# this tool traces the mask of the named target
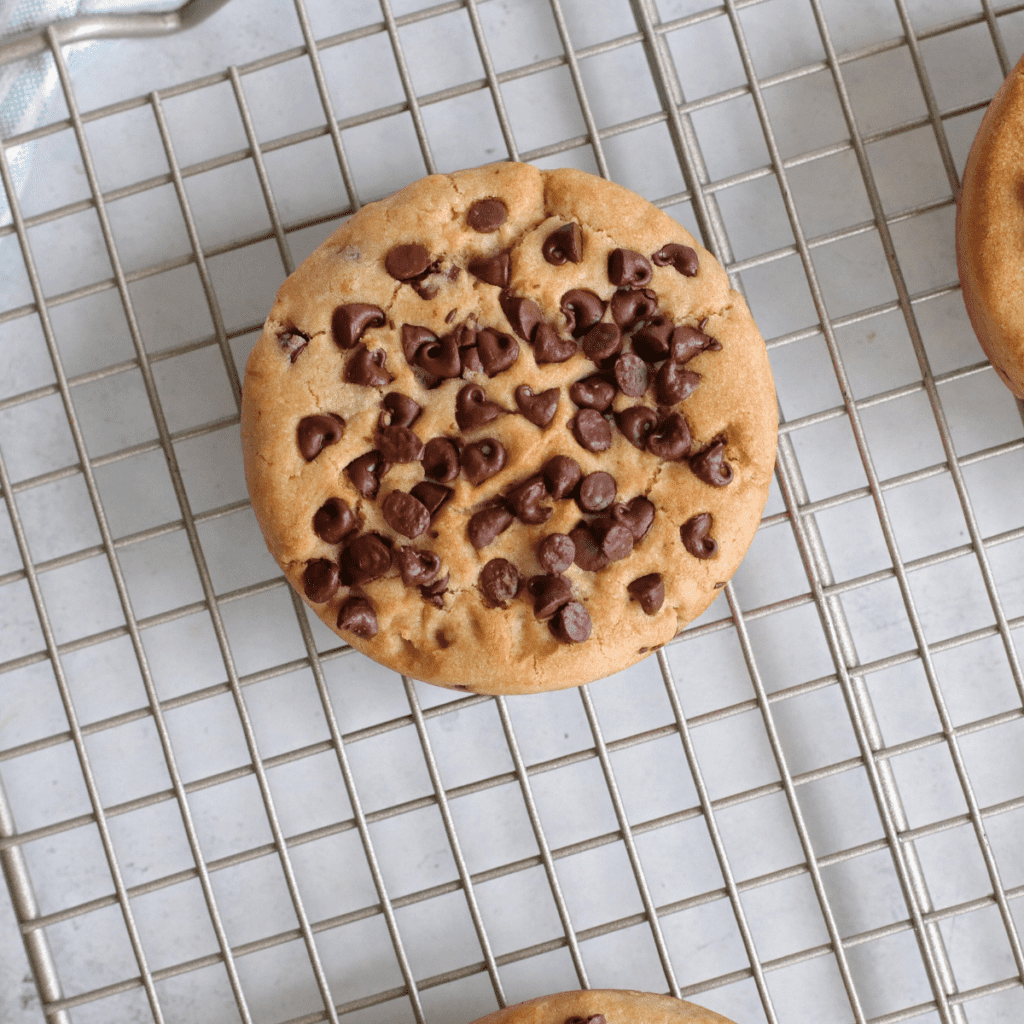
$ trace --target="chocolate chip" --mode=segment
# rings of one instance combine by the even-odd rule
[[[451,488],[429,481],[420,481],[410,489],[410,493],[427,508],[432,521],[446,502],[451,498],[454,492]]]
[[[616,386],[599,376],[593,375],[571,385],[569,391],[569,397],[578,407],[594,409],[601,413],[607,411],[611,405],[616,392]]]
[[[577,643],[586,641],[590,637],[592,628],[591,618],[585,607],[579,601],[569,601],[560,608],[550,623],[551,630],[558,640],[564,643]]]
[[[435,437],[428,441],[424,447],[421,459],[425,475],[434,479],[449,483],[459,475],[459,450],[450,439],[442,437]]]
[[[433,376],[445,379],[460,376],[462,368],[457,335],[453,333],[433,342],[428,342],[417,349],[414,359],[415,364]]]
[[[581,522],[568,534],[574,545],[574,563],[585,571],[596,572],[606,567],[609,563],[609,559],[601,550],[587,525]]]
[[[587,450],[592,452],[605,451],[611,447],[612,439],[611,428],[608,421],[600,413],[593,409],[581,409],[573,420],[573,433],[578,443]]]
[[[506,292],[502,292],[499,298],[500,305],[507,319],[518,336],[524,340],[530,341],[536,328],[543,320],[543,314],[538,304],[534,300],[513,296]]]
[[[536,618],[543,620],[551,617],[572,598],[572,587],[570,582],[565,576],[555,574],[532,577],[526,586],[534,599],[534,609]]]
[[[387,424],[380,424],[383,426],[387,425],[405,427],[411,427],[422,413],[422,407],[410,397],[398,391],[387,393],[382,400],[383,408],[391,415]]]
[[[438,343],[438,336],[425,327],[403,323],[400,334],[402,347],[408,364],[414,364],[419,350],[429,343]]]
[[[380,536],[374,533],[365,533],[353,538],[341,553],[341,570],[342,582],[349,586],[365,584],[383,576],[390,570],[392,563],[392,550]]]
[[[473,514],[467,525],[467,534],[473,547],[479,550],[489,545],[506,529],[513,523],[514,515],[501,505],[490,505]]]
[[[633,351],[648,363],[654,363],[666,358],[669,354],[671,338],[676,325],[667,317],[662,314],[657,314],[649,319],[647,323],[632,336],[632,343]]]
[[[647,388],[647,364],[638,356],[630,352],[621,354],[617,359],[614,365],[614,374],[619,390],[629,397],[638,398],[643,396]]]
[[[349,598],[340,606],[337,622],[337,629],[350,632],[363,639],[371,639],[378,631],[378,622],[374,608],[368,599],[364,597],[354,596]]]
[[[430,300],[436,297],[440,287],[440,283],[436,275],[425,275],[413,279],[408,282],[420,297],[425,300]]]
[[[613,519],[627,528],[631,533],[635,544],[639,543],[646,535],[650,529],[655,516],[655,505],[647,498],[639,494],[627,503],[618,503],[612,506],[611,514]]]
[[[582,477],[582,470],[577,461],[566,455],[555,455],[546,462],[542,468],[542,475],[549,493],[556,500],[564,498],[570,495]]]
[[[713,516],[709,513],[700,513],[687,520],[680,528],[680,537],[686,550],[695,557],[701,559],[707,559],[714,556],[718,548],[717,542],[709,535],[713,524]]]
[[[701,380],[701,374],[685,369],[682,363],[666,361],[658,371],[655,381],[655,392],[658,402],[665,405],[673,405],[683,401],[695,391]]]
[[[680,461],[689,455],[692,443],[689,425],[681,412],[672,412],[662,417],[648,436],[647,448],[652,454],[669,461]]]
[[[468,372],[477,372],[482,373],[484,368],[480,358],[480,354],[475,344],[470,346],[460,347],[459,352],[461,363],[461,375],[464,376]]]
[[[515,390],[514,394],[516,403],[520,411],[527,420],[542,428],[546,428],[551,422],[554,417],[559,403],[560,393],[558,388],[552,388],[535,395],[530,385],[520,385]]]
[[[583,349],[587,356],[597,364],[603,367],[613,363],[616,357],[622,349],[623,341],[621,330],[614,323],[598,323],[587,332],[582,343]]]
[[[474,430],[494,420],[505,411],[502,407],[487,398],[483,388],[476,384],[466,384],[461,388],[456,397],[456,421],[461,430]]]
[[[472,258],[467,265],[469,272],[486,283],[502,288],[507,288],[511,278],[511,261],[509,251],[505,250],[489,256],[480,256]]]
[[[441,559],[435,552],[423,550],[410,546],[398,547],[396,559],[403,584],[408,587],[430,584],[440,572]]]
[[[617,291],[610,300],[611,315],[615,323],[624,330],[628,330],[642,321],[653,317],[657,311],[657,295],[649,289],[634,291]]]
[[[376,443],[385,461],[394,464],[418,461],[423,455],[424,447],[423,443],[413,430],[408,427],[395,425],[390,425],[379,430],[376,435]]]
[[[487,606],[505,608],[518,593],[522,582],[519,572],[512,563],[503,558],[495,558],[487,562],[480,574],[478,582]]]
[[[519,344],[511,334],[499,333],[486,327],[478,332],[476,345],[483,371],[491,378],[512,366],[518,358]]]
[[[328,602],[338,590],[340,585],[340,577],[338,564],[327,559],[315,559],[307,563],[303,577],[303,588],[305,595],[311,602],[319,604]]]
[[[582,231],[579,225],[575,223],[568,223],[551,232],[542,244],[541,249],[543,257],[551,265],[562,265],[567,261],[574,263],[579,263],[582,257],[583,241]]]
[[[601,516],[591,522],[589,528],[590,533],[601,554],[610,562],[620,560],[626,557],[632,552],[634,540],[631,530],[626,526],[620,523],[611,516]]]
[[[533,336],[534,356],[537,364],[554,363],[564,362],[571,357],[578,351],[575,340],[560,337],[558,333],[551,325],[542,322],[536,326]]]
[[[627,588],[632,600],[636,600],[647,615],[654,615],[664,605],[665,591],[662,576],[658,573],[652,573],[641,577],[628,584]]]
[[[335,414],[321,414],[304,417],[299,423],[297,429],[297,441],[300,452],[306,461],[310,462],[318,456],[323,449],[336,443],[341,438],[345,424],[344,420]]]
[[[567,321],[566,328],[575,338],[580,338],[602,319],[606,304],[594,292],[583,289],[574,289],[565,293],[560,300],[560,308]]]
[[[507,456],[506,450],[500,442],[492,438],[486,438],[467,445],[463,448],[460,460],[463,472],[472,484],[478,485],[497,473],[504,467]]]
[[[476,201],[472,204],[467,213],[467,222],[471,228],[480,233],[490,233],[495,231],[507,220],[508,210],[506,205],[501,199],[490,197]]]
[[[386,354],[385,349],[368,350],[364,344],[360,343],[354,349],[345,366],[344,381],[363,386],[382,387],[390,383],[392,378],[385,368]]]
[[[618,247],[609,254],[608,263],[608,278],[617,287],[635,289],[642,288],[650,282],[652,275],[652,267],[650,261],[643,255],[635,251]]]
[[[277,343],[283,352],[289,356],[290,362],[294,364],[300,354],[307,346],[310,340],[309,336],[293,327],[279,332],[276,337]]]
[[[575,553],[575,544],[569,535],[560,533],[552,533],[545,537],[538,548],[537,557],[541,566],[547,573],[555,575],[564,572],[573,564]]]
[[[360,529],[359,521],[345,500],[333,495],[318,509],[313,518],[313,531],[320,539],[329,544],[336,544]]]
[[[372,499],[376,498],[381,478],[390,467],[378,450],[371,450],[358,457],[346,466],[345,472],[355,487],[364,497]]]
[[[395,245],[385,256],[385,268],[391,277],[399,281],[408,281],[426,273],[430,267],[431,261],[429,252],[423,245],[416,243]]]
[[[586,475],[580,482],[577,499],[578,506],[585,512],[601,512],[611,506],[615,498],[617,487],[615,479],[611,474],[603,471],[599,471]]]
[[[332,332],[335,343],[343,350],[352,349],[359,341],[367,328],[384,326],[385,320],[384,312],[377,306],[364,303],[350,303],[336,308],[332,317]]]
[[[695,475],[704,482],[717,487],[726,486],[733,478],[733,469],[724,459],[724,452],[727,441],[725,435],[717,435],[706,449],[690,457],[690,466]]]
[[[681,274],[688,277],[696,276],[699,268],[697,253],[693,248],[677,243],[668,243],[651,256],[652,263],[660,267],[671,265]]]
[[[450,573],[446,573],[445,576],[430,583],[419,587],[420,592],[424,600],[438,608],[444,608],[444,603],[442,595],[447,591],[450,578]]]
[[[427,508],[415,497],[409,493],[399,490],[393,490],[383,500],[381,508],[384,519],[395,532],[412,539],[424,533],[430,524],[430,514]]]
[[[669,357],[673,362],[684,363],[706,349],[716,351],[721,349],[721,344],[715,339],[692,327],[684,325],[675,329],[671,336]]]
[[[616,423],[624,436],[636,447],[641,450],[645,450],[648,437],[657,424],[658,416],[653,408],[642,405],[637,405],[615,413]]]
[[[536,474],[517,484],[507,492],[505,499],[509,508],[521,522],[529,524],[539,524],[545,522],[552,513],[551,507],[539,504],[548,494],[542,474]]]

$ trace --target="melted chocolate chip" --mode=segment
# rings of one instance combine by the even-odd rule
[[[639,543],[646,535],[650,529],[655,515],[655,505],[647,498],[639,494],[627,503],[618,503],[612,506],[611,514],[613,519],[627,528],[631,533],[635,544]]]
[[[610,307],[613,320],[622,330],[627,330],[639,323],[654,316],[657,311],[657,295],[649,289],[633,291],[617,291],[610,300]]]
[[[487,606],[505,608],[513,600],[520,590],[522,582],[519,572],[512,563],[503,558],[496,558],[487,562],[479,576],[479,586]]]
[[[542,469],[542,474],[546,487],[552,498],[557,500],[567,497],[572,493],[582,476],[581,468],[576,460],[564,455],[555,455],[545,463]]]
[[[412,539],[424,533],[430,524],[430,514],[426,506],[411,494],[400,490],[393,490],[383,500],[381,508],[384,519],[395,532]]]
[[[566,262],[579,263],[582,257],[583,243],[582,231],[579,225],[575,223],[567,223],[549,234],[542,245],[541,250],[544,258],[550,265],[562,265]]]
[[[632,600],[636,600],[647,615],[654,615],[663,606],[665,595],[664,583],[660,573],[651,573],[635,580],[628,584],[627,588]]]
[[[299,423],[297,429],[297,441],[300,452],[307,462],[314,460],[324,448],[334,444],[341,438],[345,424],[342,418],[334,414],[320,414],[304,417]]]
[[[446,482],[452,482],[459,474],[459,450],[450,439],[442,437],[435,437],[428,441],[424,447],[421,459],[425,475],[434,479]]]
[[[655,381],[655,392],[658,402],[664,405],[673,405],[683,401],[695,391],[701,380],[701,374],[685,369],[682,363],[666,361],[658,371]]]
[[[429,481],[421,481],[412,487],[410,493],[427,508],[432,521],[446,502],[451,498],[454,492],[451,488]]]
[[[358,457],[346,466],[345,472],[359,493],[367,498],[374,499],[379,489],[380,479],[390,467],[378,450],[371,450]]]
[[[642,405],[638,405],[623,410],[615,414],[616,423],[624,436],[636,447],[641,450],[645,450],[648,437],[657,424],[658,416],[653,408]]]
[[[568,602],[572,599],[572,587],[570,581],[564,576],[556,574],[531,577],[527,587],[534,599],[534,610],[536,618],[543,620],[549,618]]]
[[[392,563],[392,550],[378,534],[368,533],[355,536],[343,550],[341,557],[341,575],[343,583],[350,586],[363,584],[377,579],[383,576],[390,570]]]
[[[530,385],[521,385],[516,388],[514,393],[516,403],[520,411],[527,420],[543,429],[550,424],[556,412],[560,397],[559,388],[552,388],[535,395]]]
[[[713,525],[713,516],[709,513],[700,513],[687,520],[680,528],[680,538],[687,551],[695,557],[701,559],[707,559],[712,557],[716,554],[718,547],[717,543],[710,535],[710,531]]]
[[[518,358],[519,344],[512,335],[485,328],[479,331],[477,338],[476,345],[482,370],[491,378],[512,366]]]
[[[569,601],[560,608],[550,623],[551,629],[556,638],[560,641],[567,644],[584,642],[590,637],[592,629],[591,619],[585,607],[579,601]]]
[[[450,573],[444,575],[445,576],[430,583],[419,587],[420,592],[424,600],[438,608],[444,608],[444,603],[442,595],[447,591],[450,578]]]
[[[580,408],[588,408],[603,412],[607,411],[611,405],[617,388],[603,377],[593,375],[571,385],[569,391],[569,397]]]
[[[538,304],[534,300],[513,296],[506,292],[502,292],[499,298],[501,308],[516,334],[524,340],[530,341],[534,331],[543,320],[543,315]]]
[[[670,348],[670,342],[675,326],[671,320],[662,314],[657,314],[649,319],[647,323],[633,335],[632,340],[633,351],[648,363],[654,363],[666,358],[669,354]]]
[[[539,503],[547,497],[547,491],[542,474],[536,474],[517,484],[509,490],[505,497],[507,505],[520,521],[529,524],[539,524],[544,522],[550,517],[552,510],[550,506],[543,505]]]
[[[459,351],[461,363],[461,375],[464,376],[469,372],[477,372],[482,373],[484,368],[480,358],[480,354],[475,344],[470,346],[460,347]]]
[[[596,572],[606,567],[609,563],[609,559],[601,550],[587,525],[582,522],[571,531],[569,535],[574,545],[574,563],[585,571]]]
[[[619,390],[629,397],[636,398],[642,397],[646,391],[648,374],[647,364],[634,353],[630,352],[621,354],[617,359],[614,365],[614,374]]]
[[[294,364],[301,353],[309,345],[310,337],[294,328],[281,330],[277,335],[277,343],[281,350],[289,356],[290,362]]]
[[[699,267],[697,252],[691,247],[677,243],[668,243],[651,256],[651,261],[656,265],[662,267],[671,265],[681,274],[691,278],[697,274]]]
[[[730,483],[734,475],[732,467],[725,461],[724,456],[725,447],[727,440],[724,435],[717,435],[706,449],[690,457],[690,468],[699,479],[713,486],[722,487]]]
[[[424,585],[432,582],[440,572],[441,558],[434,552],[420,549],[410,546],[398,547],[395,559],[398,565],[403,584],[408,587]]]
[[[385,349],[368,350],[364,344],[359,343],[353,350],[345,366],[344,381],[363,386],[381,387],[391,383],[391,377],[385,368],[386,354]]]
[[[576,502],[583,511],[592,513],[601,512],[610,507],[614,501],[617,489],[615,478],[609,473],[602,471],[598,471],[585,476],[580,483]]]
[[[437,336],[426,327],[408,324],[403,324],[400,332],[402,348],[408,363],[414,364],[419,350],[428,344],[438,342]]]
[[[433,376],[444,379],[458,377],[462,370],[458,339],[458,335],[454,333],[432,342],[428,342],[417,349],[414,359],[415,364]]]
[[[542,568],[548,573],[554,575],[565,572],[573,563],[575,555],[575,545],[570,536],[560,533],[553,533],[544,538],[538,548],[537,557]]]
[[[608,278],[617,287],[635,289],[642,288],[650,282],[652,275],[652,267],[650,261],[643,255],[635,251],[618,247],[610,253],[608,259]]]
[[[583,349],[587,356],[600,366],[612,365],[615,359],[622,349],[623,341],[621,330],[614,323],[597,323],[586,333],[582,343]]]
[[[384,313],[378,306],[364,303],[350,303],[336,308],[332,317],[332,332],[335,343],[343,350],[352,349],[359,341],[367,328],[383,326],[385,321]]]
[[[579,444],[587,450],[593,452],[606,451],[611,447],[612,439],[611,428],[607,420],[600,413],[593,409],[581,409],[573,420],[573,434]]]
[[[602,319],[606,304],[594,292],[583,289],[573,289],[563,295],[560,302],[560,309],[566,319],[566,328],[574,338],[580,338]]]
[[[313,531],[320,539],[329,544],[337,544],[350,535],[359,531],[360,527],[359,521],[345,500],[336,496],[327,499],[313,516]]]
[[[692,443],[689,425],[681,412],[671,412],[660,419],[655,428],[649,435],[647,441],[647,448],[652,454],[669,461],[680,461],[689,455]]]
[[[674,329],[671,338],[669,356],[673,362],[684,363],[706,349],[716,351],[721,349],[721,344],[715,339],[692,327],[684,325]]]
[[[502,407],[487,398],[483,388],[476,384],[467,384],[461,388],[456,397],[456,421],[461,430],[474,430],[494,420],[505,411]]]
[[[479,550],[489,545],[506,529],[511,525],[514,520],[512,513],[502,506],[496,505],[490,505],[473,514],[467,525],[467,534],[471,543],[475,549]]]
[[[377,446],[385,461],[393,464],[417,461],[422,457],[424,450],[423,443],[416,433],[408,427],[396,425],[390,425],[381,429],[377,432],[376,439]]]
[[[337,626],[339,630],[351,632],[356,636],[363,639],[371,639],[378,631],[378,620],[373,606],[366,597],[352,596],[342,603],[338,613]]]
[[[560,337],[557,331],[549,324],[542,322],[536,326],[533,335],[534,356],[537,364],[554,363],[563,362],[572,357],[577,351],[577,345],[574,340]]]
[[[500,199],[493,197],[478,200],[472,204],[467,213],[467,223],[474,230],[481,233],[491,233],[497,230],[507,219],[508,211],[506,204]]]
[[[327,559],[316,559],[307,563],[303,577],[303,589],[306,597],[312,602],[318,604],[327,603],[339,589],[340,583],[339,565]]]
[[[628,556],[632,552],[634,540],[631,530],[610,516],[602,516],[593,520],[590,524],[589,531],[601,554],[610,562],[620,560]]]
[[[492,438],[486,438],[467,445],[463,448],[460,461],[462,469],[470,483],[478,485],[497,473],[504,467],[507,456],[506,450],[500,442]]]
[[[395,245],[385,256],[385,268],[391,277],[399,281],[409,281],[427,272],[431,264],[431,259],[428,251],[423,245],[416,243]]]
[[[400,392],[395,391],[386,394],[382,400],[383,407],[390,416],[387,424],[381,423],[382,427],[386,425],[404,427],[411,427],[422,413],[422,407],[410,397]]]
[[[506,250],[492,255],[474,257],[467,265],[468,271],[480,280],[503,289],[508,287],[511,277],[511,261],[509,252]]]

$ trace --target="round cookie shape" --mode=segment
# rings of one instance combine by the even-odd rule
[[[983,349],[1001,379],[1018,398],[1024,398],[1024,56],[996,93],[985,113],[966,162],[956,220],[957,263],[965,305],[974,330]]]
[[[579,990],[546,996],[515,1004],[478,1019],[472,1024],[639,1024],[734,1024],[721,1015],[692,1003],[669,996],[628,990]]]
[[[527,693],[582,684],[624,669],[668,641],[707,607],[736,570],[757,529],[774,469],[777,405],[765,346],[746,305],[714,258],[668,215],[619,185],[573,170],[546,171],[510,162],[421,179],[387,199],[363,207],[315,251],[282,286],[247,364],[240,417],[246,477],[256,516],[271,554],[320,618],[350,645],[392,669],[431,683],[485,693]]]

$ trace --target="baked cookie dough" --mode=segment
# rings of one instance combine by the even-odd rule
[[[665,995],[623,990],[581,990],[561,993],[523,1002],[495,1012],[477,1020],[472,1024],[733,1024],[721,1015],[691,1003]]]
[[[1024,398],[1024,57],[996,93],[983,118],[966,163],[956,220],[956,244],[959,275],[968,315],[982,347],[1001,379],[1018,398]]]
[[[669,216],[620,186],[575,170],[543,171],[526,164],[504,163],[420,180],[387,199],[362,208],[303,263],[282,287],[246,367],[241,424],[247,485],[269,549],[290,581],[330,628],[372,659],[420,680],[487,693],[526,693],[581,684],[623,669],[666,642],[707,607],[737,567],[757,528],[773,471],[777,431],[776,400],[765,346],[741,297],[730,289],[721,265]]]

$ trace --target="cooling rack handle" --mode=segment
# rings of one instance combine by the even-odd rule
[[[180,7],[166,12],[142,12],[127,14],[82,15],[53,23],[49,28],[36,29],[14,36],[0,44],[0,66],[26,58],[49,49],[49,33],[51,29],[57,44],[63,45],[101,39],[146,37],[172,34],[195,26],[224,6],[229,0],[187,0]]]

